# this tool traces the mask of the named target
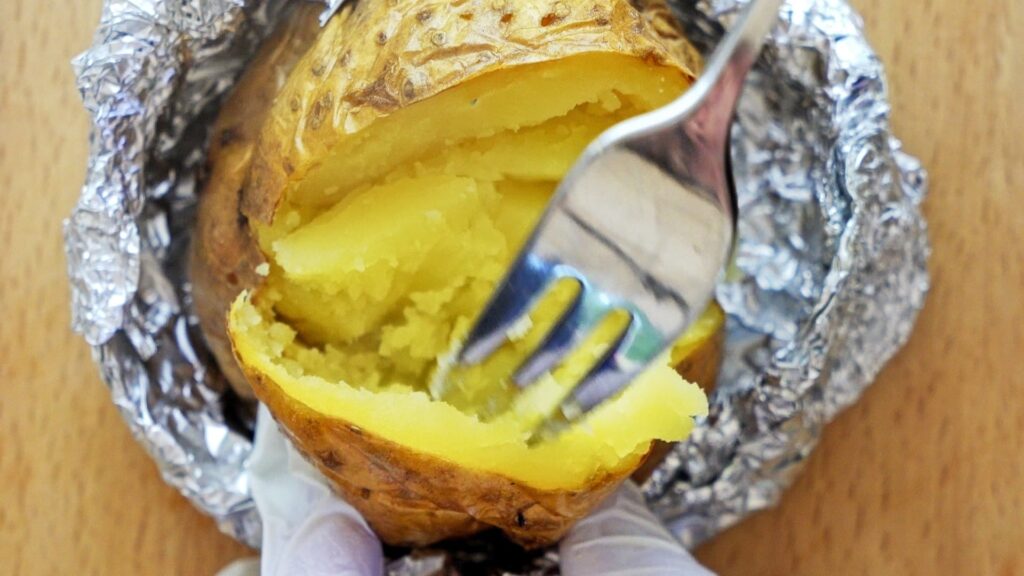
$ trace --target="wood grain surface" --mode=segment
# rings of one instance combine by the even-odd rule
[[[859,403],[830,426],[804,472],[776,509],[758,514],[700,549],[697,556],[722,575],[911,574],[1024,574],[1024,337],[1024,148],[1019,143],[1024,130],[1024,4],[1020,0],[891,2],[887,0],[855,0],[865,17],[871,39],[889,68],[896,132],[930,170],[933,185],[925,209],[932,227],[934,288],[913,338]],[[77,196],[84,173],[88,124],[74,88],[69,59],[89,44],[101,1],[0,0],[0,368],[0,572],[17,574],[211,574],[231,560],[251,553],[226,537],[161,480],[155,467],[132,439],[108,397],[85,344],[69,331],[68,293],[60,229]]]

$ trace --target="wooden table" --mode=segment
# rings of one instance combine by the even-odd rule
[[[925,208],[932,228],[934,288],[912,340],[858,404],[830,426],[804,472],[776,509],[756,515],[699,550],[699,558],[723,574],[1024,574],[1024,338],[1024,149],[1019,142],[1024,134],[1024,5],[1018,0],[893,2],[885,0],[857,0],[875,45],[889,67],[897,133],[931,171],[931,192]],[[87,153],[87,121],[73,86],[69,58],[89,44],[101,1],[3,0],[0,5],[0,237],[0,479],[0,571],[15,574],[211,574],[230,560],[252,553],[226,537],[161,480],[153,464],[131,438],[101,384],[86,345],[68,330],[68,295],[60,227],[78,195]]]

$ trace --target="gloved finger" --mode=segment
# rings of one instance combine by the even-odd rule
[[[366,527],[361,518],[353,518],[350,513],[335,510],[315,514],[305,520],[281,549],[280,557],[275,559],[273,572],[263,571],[263,576],[379,576],[383,574],[383,558],[379,542],[374,534]]]
[[[361,515],[332,492],[323,476],[299,454],[281,433],[266,408],[261,405],[257,419],[256,439],[249,465],[252,496],[263,522],[261,576],[314,576],[322,574],[336,576],[380,576],[385,569],[381,544]]]
[[[236,560],[218,572],[216,576],[260,576],[260,559],[257,557],[250,557]]]
[[[591,515],[578,523],[560,543],[561,568],[563,576],[714,576],[712,572],[699,565],[648,509],[638,488],[628,481]]]

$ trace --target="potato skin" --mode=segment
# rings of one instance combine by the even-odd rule
[[[265,42],[223,106],[214,126],[208,159],[208,179],[199,201],[190,259],[190,270],[195,308],[208,345],[233,389],[244,398],[253,398],[251,388],[239,369],[232,352],[227,332],[227,312],[231,303],[242,290],[259,285],[261,278],[255,271],[265,260],[252,237],[248,222],[242,213],[240,205],[258,135],[274,100],[288,75],[319,33],[317,6],[305,5],[294,10],[285,21]]]
[[[595,0],[584,6],[576,2],[467,0],[457,4],[433,0],[362,1],[341,10],[322,33],[346,39],[319,43],[307,51],[317,33],[314,9],[301,9],[264,47],[221,110],[210,152],[210,177],[201,199],[193,246],[192,277],[197,311],[211,349],[231,383],[245,396],[250,388],[265,403],[297,448],[329,478],[336,491],[360,511],[384,542],[396,545],[423,545],[496,527],[527,548],[555,543],[574,522],[588,513],[639,465],[639,460],[617,472],[596,477],[578,491],[539,491],[496,475],[461,468],[359,430],[342,419],[329,418],[287,396],[276,384],[253,370],[240,369],[232,353],[226,327],[227,310],[241,291],[257,287],[262,279],[254,270],[265,261],[255,241],[254,222],[270,223],[289,183],[300,179],[341,136],[344,128],[364,127],[374,120],[477,76],[509,66],[551,60],[599,49],[672,65],[692,77],[700,59],[677,31],[667,7],[659,0]],[[708,357],[692,366],[714,375],[718,365]]]
[[[639,468],[631,466],[592,479],[578,491],[537,490],[497,475],[452,466],[444,461],[367,433],[341,419],[326,417],[286,395],[277,384],[254,370],[245,370],[257,396],[265,403],[295,447],[330,480],[334,489],[361,513],[383,542],[400,546],[425,546],[441,540],[468,536],[489,528],[496,528],[527,549],[556,543],[572,525],[596,506],[630,475],[637,481],[645,480],[673,445],[665,442],[653,443]],[[721,356],[724,331],[720,329],[686,361],[684,376],[708,390],[713,386]]]
[[[513,540],[528,548],[546,545],[557,541],[571,525],[605,498],[632,470],[632,466],[593,479],[580,491],[538,490],[496,475],[453,466],[442,460],[367,433],[341,419],[326,417],[284,394],[276,384],[257,372],[246,370],[257,396],[264,401],[296,448],[324,474],[344,499],[357,508],[383,541],[391,545],[420,546],[447,539],[471,535],[489,527],[499,528]]]
[[[675,18],[662,0],[591,0],[587,2],[540,0],[396,0],[359,2],[342,9],[323,30],[323,37],[303,58],[276,101],[258,143],[252,165],[251,179],[243,200],[243,210],[249,218],[269,224],[289,183],[300,179],[323,158],[340,138],[366,127],[375,120],[479,76],[512,66],[549,61],[586,53],[601,52],[628,55],[675,68],[692,80],[700,65],[699,53],[681,36]]]
[[[724,351],[725,341],[725,335],[724,324],[725,314],[718,303],[713,301],[710,305],[717,308],[719,325],[713,335],[686,356],[675,366],[675,370],[686,380],[699,385],[709,395],[714,389],[717,383],[718,374]]]

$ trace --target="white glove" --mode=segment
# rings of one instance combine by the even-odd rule
[[[380,542],[358,512],[333,493],[322,475],[303,459],[279,431],[268,411],[261,405],[258,416],[254,449],[250,462],[251,493],[263,521],[262,555],[260,561],[253,559],[238,561],[221,571],[218,576],[382,576],[386,570]],[[637,488],[629,482],[587,518],[579,522],[560,543],[561,569],[563,576],[713,576],[689,555],[647,509]]]

